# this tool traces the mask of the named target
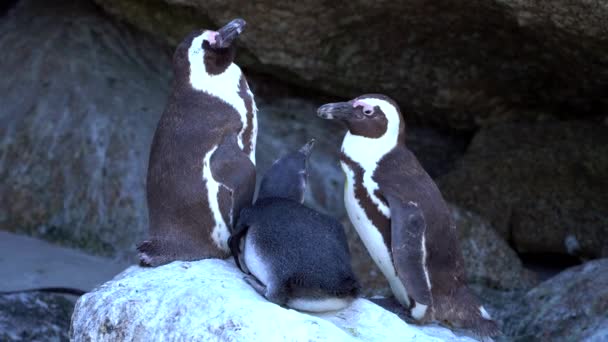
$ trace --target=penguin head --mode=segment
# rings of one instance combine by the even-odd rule
[[[404,130],[404,125],[399,108],[395,101],[387,96],[379,94],[366,94],[346,102],[328,103],[318,108],[317,115],[323,119],[338,120],[344,122],[352,135],[375,139],[383,137],[401,137]]]
[[[222,74],[233,63],[236,53],[235,40],[245,27],[246,23],[243,19],[238,18],[233,20],[217,31],[207,30],[197,30],[192,32],[181,42],[177,48],[173,58],[173,63],[176,75],[189,73],[195,70],[198,72],[204,72],[211,76]],[[190,77],[195,77],[198,75],[190,75]]]
[[[313,138],[297,151],[288,154],[277,160],[265,174],[262,180],[258,194],[257,200],[268,198],[284,198],[291,199],[300,203],[304,203],[304,196],[307,183],[307,162],[315,142]]]

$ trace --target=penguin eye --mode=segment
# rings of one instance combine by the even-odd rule
[[[369,115],[368,116],[373,114],[373,110],[368,108],[367,108],[363,110],[363,112],[365,115]]]

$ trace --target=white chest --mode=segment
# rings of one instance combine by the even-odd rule
[[[248,270],[265,286],[269,286],[271,278],[271,271],[268,266],[267,262],[264,260],[262,255],[257,251],[254,240],[249,233],[245,236],[245,240],[243,254],[243,259]]]
[[[343,161],[341,165],[346,177],[344,197],[346,211],[353,225],[371,257],[389,282],[392,290],[399,302],[406,306],[410,305],[406,290],[397,275],[391,259],[391,255],[390,246],[387,246],[379,230],[376,229],[359,200],[355,197],[355,173]],[[389,211],[387,217],[390,218],[390,209],[386,208]]]

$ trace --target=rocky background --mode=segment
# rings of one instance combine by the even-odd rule
[[[505,340],[579,340],[608,338],[608,263],[608,242],[608,0],[573,1],[569,0],[373,1],[356,0],[341,4],[326,1],[108,0],[13,0],[0,5],[0,203],[0,229],[26,234],[102,256],[133,262],[135,244],[145,236],[147,225],[144,184],[149,145],[157,121],[163,109],[172,77],[170,59],[174,47],[191,28],[216,28],[236,16],[245,18],[249,24],[241,37],[238,61],[247,75],[259,106],[258,169],[262,173],[274,159],[315,137],[318,141],[312,158],[308,204],[342,219],[348,231],[356,269],[370,294],[387,294],[387,286],[347,220],[342,203],[343,178],[335,158],[345,129],[314,116],[317,105],[374,91],[390,95],[399,103],[408,125],[408,144],[443,191],[459,227],[470,281],[501,322]],[[65,340],[69,313],[61,300],[47,295],[34,298],[0,296],[0,339],[32,339],[37,333]],[[7,333],[25,307],[47,316],[49,310],[60,316],[48,320],[49,329],[38,321],[22,325],[22,332]]]

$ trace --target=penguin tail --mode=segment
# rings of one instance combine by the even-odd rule
[[[347,276],[342,278],[340,282],[337,287],[337,290],[334,291],[334,295],[344,298],[347,297],[355,298],[360,296],[361,290],[361,286],[358,280],[353,276]]]
[[[492,319],[490,315],[479,301],[464,284],[458,290],[447,296],[438,297],[434,301],[436,319],[451,326],[468,329],[472,331],[480,337],[495,337],[501,334],[498,324]]]

